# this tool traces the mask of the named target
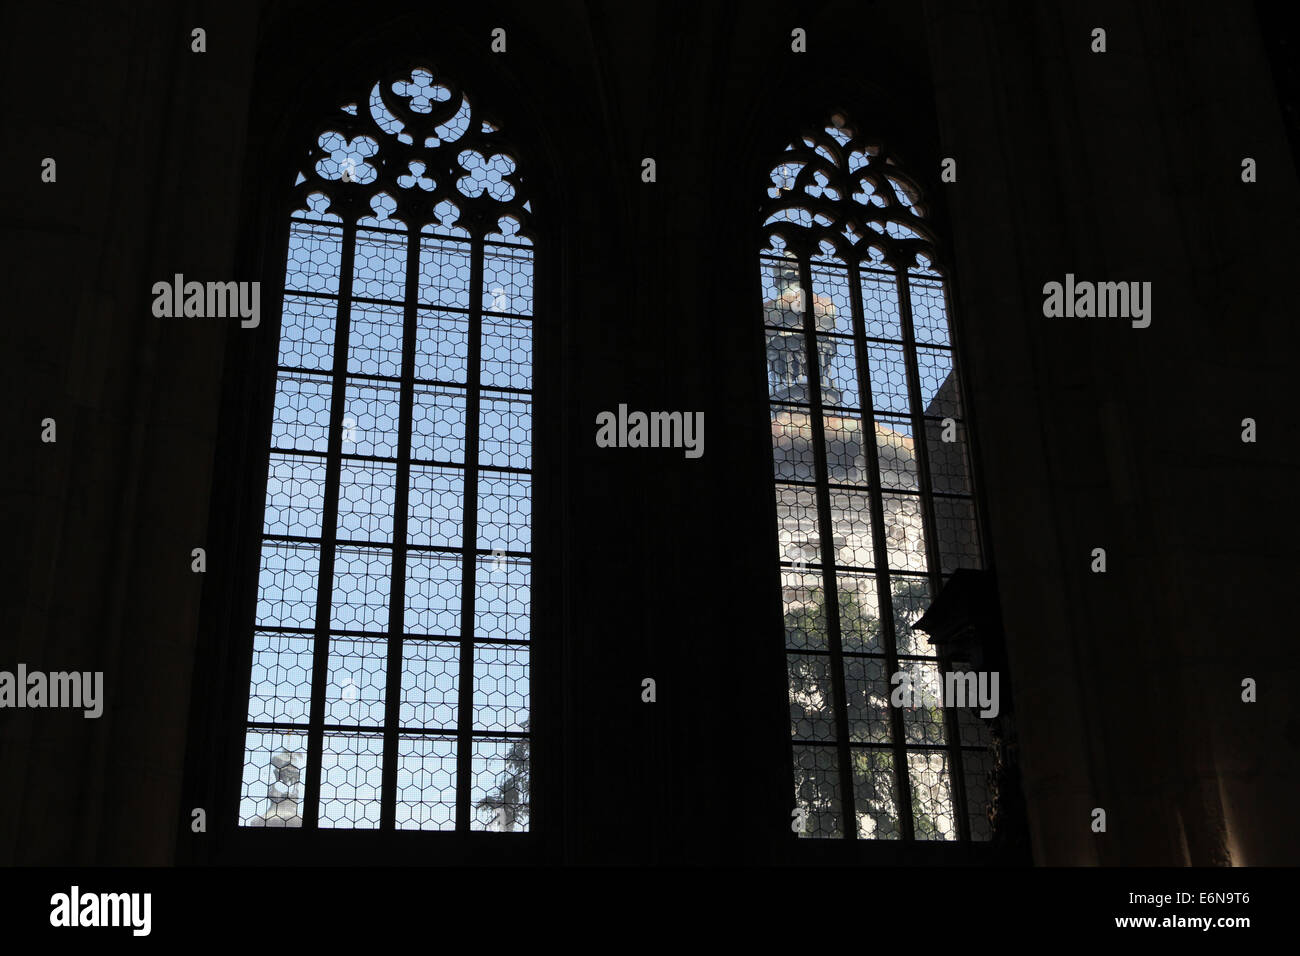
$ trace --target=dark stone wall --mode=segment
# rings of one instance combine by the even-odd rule
[[[1297,456],[1284,393],[1296,340],[1283,279],[1297,243],[1297,185],[1258,33],[1247,9],[1211,4],[1036,5],[1028,16],[1017,5],[935,4],[929,8],[937,101],[946,152],[966,158],[966,184],[950,193],[969,383],[974,394],[990,523],[1024,743],[1025,778],[1037,859],[1042,862],[1275,864],[1295,859],[1298,843],[1283,803],[1296,786],[1296,722],[1287,700],[1296,665],[1284,654],[1281,599],[1294,572],[1285,495]],[[1145,330],[1112,320],[1044,320],[1040,285],[1066,274],[1153,281],[1153,321]],[[1108,809],[1110,832],[1100,840],[1079,824],[1095,805]],[[1270,423],[1257,445],[1239,441],[1244,417]],[[1251,706],[1239,702],[1244,676],[1272,689]],[[1094,25],[1108,28],[1109,52],[1093,55],[1086,40]],[[1240,182],[1241,159],[1250,156],[1266,171],[1254,185]],[[1108,574],[1086,573],[1093,547],[1107,549]]]
[[[486,101],[516,135],[549,214],[538,290],[554,326],[538,345],[538,562],[548,561],[534,695],[546,770],[537,813],[549,822],[540,857],[574,862],[945,861],[935,848],[791,846],[782,660],[753,218],[771,157],[798,129],[842,108],[911,163],[952,243],[959,343],[973,414],[986,533],[1000,586],[1035,862],[1042,864],[1294,863],[1300,843],[1292,812],[1300,726],[1286,699],[1297,678],[1281,607],[1296,572],[1289,518],[1296,432],[1283,393],[1297,344],[1286,284],[1300,248],[1297,177],[1254,9],[1249,3],[884,2],[774,3],[505,3],[456,9],[433,3],[68,2],[11,10],[0,62],[13,167],[2,177],[9,447],[0,506],[10,537],[0,668],[104,670],[109,701],[99,721],[64,711],[0,711],[0,861],[146,864],[247,858],[214,812],[207,837],[188,834],[189,808],[221,800],[240,644],[230,600],[240,533],[256,515],[248,497],[273,327],[153,318],[150,285],[177,272],[200,279],[261,279],[274,243],[277,179],[296,119],[398,58],[423,54]],[[705,411],[706,457],[596,449],[595,413],[618,406]],[[1083,279],[1152,281],[1153,324],[1043,318],[1041,286],[1070,272]],[[400,846],[331,843],[332,859],[385,859]],[[491,27],[508,29],[508,54],[487,52]],[[191,548],[208,547],[209,574],[190,572]],[[941,157],[958,159],[958,182],[938,183]],[[660,683],[654,708],[638,700],[643,676]],[[1240,703],[1241,678],[1259,680],[1259,703]],[[790,53],[792,27],[808,29],[809,53]],[[1259,443],[1240,442],[1241,418],[1259,420]],[[1093,26],[1107,28],[1108,53],[1088,51]],[[1108,574],[1089,573],[1092,548],[1107,549]],[[641,157],[656,157],[658,183],[640,182]],[[39,182],[43,157],[57,158],[58,183]],[[58,420],[58,443],[39,442],[42,418]],[[1240,182],[1242,157],[1258,160],[1259,182]],[[1090,832],[1091,808],[1107,809],[1108,833]],[[189,52],[194,26],[206,28],[208,53]]]

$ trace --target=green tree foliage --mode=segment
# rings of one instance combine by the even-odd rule
[[[505,831],[513,831],[517,825],[522,829],[527,823],[529,804],[529,740],[525,738],[514,740],[505,757],[505,769],[493,791],[478,801],[476,807],[490,809],[494,815],[500,810],[501,828]],[[524,733],[529,730],[529,722],[525,721],[522,726]]]
[[[788,659],[789,702],[792,733],[796,740],[835,741],[835,699],[830,658],[824,654],[799,654],[799,650],[829,650],[829,635],[824,587],[813,586],[784,614]],[[852,753],[855,804],[860,835],[876,839],[899,838],[896,757],[891,750],[853,748]],[[805,833],[818,836],[842,836],[844,827],[835,747],[795,744],[795,785],[797,805],[809,811]],[[845,648],[883,654],[882,625],[875,607],[861,600],[855,592],[844,588],[837,594],[841,640]],[[912,786],[909,800],[916,839],[937,839],[943,837],[935,817],[938,806],[921,788]],[[910,618],[928,602],[928,587],[923,580],[895,579],[893,594],[895,608]],[[880,712],[889,706],[888,695],[893,685],[871,687],[855,681],[848,690],[851,708],[858,713]],[[943,727],[942,710],[936,706],[927,706],[932,727]],[[867,743],[865,724],[854,728],[853,743]]]

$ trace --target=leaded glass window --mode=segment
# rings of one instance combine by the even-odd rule
[[[953,570],[981,565],[968,461],[966,428],[949,325],[949,299],[937,241],[918,184],[880,141],[858,133],[840,113],[826,125],[803,134],[776,157],[762,210],[764,243],[760,260],[783,611],[794,763],[794,808],[805,838],[946,841],[986,839],[987,732],[971,711],[944,708],[940,695],[943,667],[924,634],[911,628]],[[924,705],[891,706],[894,674],[907,674]]]
[[[287,181],[287,246],[252,661],[239,822],[242,826],[441,830],[528,830],[533,264],[531,205],[517,158],[492,120],[452,81],[422,67],[386,76],[321,117],[304,149],[296,182]]]

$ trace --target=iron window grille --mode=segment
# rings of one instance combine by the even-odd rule
[[[454,82],[421,65],[382,78],[318,123],[290,193],[287,246],[259,575],[238,823],[248,827],[527,831],[529,824],[529,728],[533,263],[532,207],[511,141]]]
[[[987,840],[985,801],[990,763],[987,729],[971,710],[941,705],[944,666],[922,633],[910,629],[952,570],[981,565],[964,415],[949,324],[949,298],[940,244],[928,220],[920,186],[881,141],[860,134],[837,112],[824,126],[805,132],[775,157],[762,215],[761,280],[793,757],[795,830],[807,838],[925,841]],[[892,675],[907,674],[919,705],[891,706]]]

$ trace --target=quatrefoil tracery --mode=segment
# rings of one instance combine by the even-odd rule
[[[512,236],[516,242],[530,237],[531,207],[512,145],[495,124],[482,117],[470,97],[452,82],[438,78],[430,68],[418,67],[385,77],[373,85],[368,96],[349,102],[320,124],[294,190],[295,207],[311,218],[375,222],[398,227]]]
[[[836,123],[808,133],[786,147],[771,168],[768,198],[762,205],[763,229],[770,248],[796,255],[859,262],[877,267],[931,271],[938,257],[936,235],[926,221],[921,189],[879,142],[856,134],[845,124]]]

